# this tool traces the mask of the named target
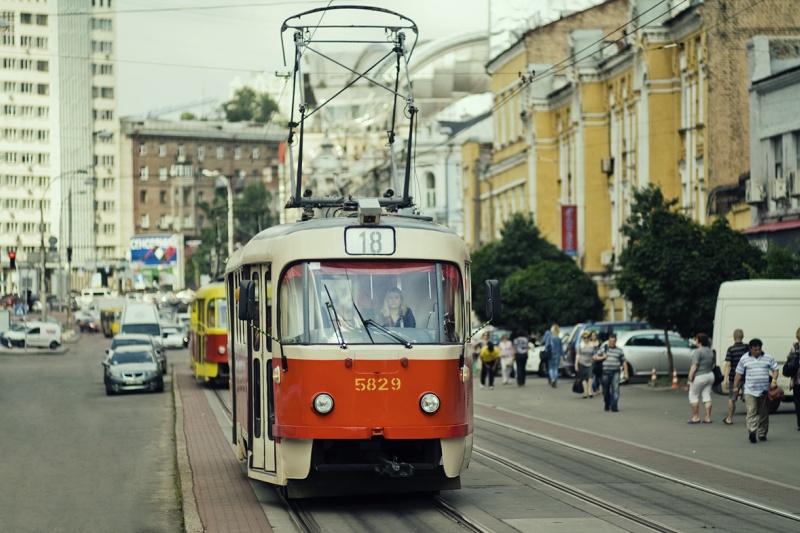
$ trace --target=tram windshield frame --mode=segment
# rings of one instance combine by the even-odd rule
[[[279,318],[282,344],[308,344],[348,345],[353,344],[455,344],[464,343],[466,322],[464,284],[459,270],[454,264],[432,261],[382,261],[326,260],[294,263],[285,270],[280,280],[279,297]],[[403,306],[401,310],[405,321],[390,320],[393,311],[388,307],[387,291],[400,289]]]

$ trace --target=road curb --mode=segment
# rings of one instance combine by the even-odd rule
[[[204,529],[200,517],[194,493],[193,478],[188,452],[186,437],[184,429],[184,419],[183,406],[179,388],[179,380],[175,378],[175,372],[174,365],[171,365],[173,400],[175,408],[175,435],[177,466],[181,488],[184,529],[185,533],[203,533]]]

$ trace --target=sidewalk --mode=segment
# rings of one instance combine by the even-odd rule
[[[273,530],[235,455],[226,433],[222,432],[205,395],[205,385],[198,384],[189,370],[187,361],[182,357],[180,363],[172,365],[171,370],[176,413],[175,437],[183,503],[184,525],[186,533],[245,532],[254,531],[269,532]]]

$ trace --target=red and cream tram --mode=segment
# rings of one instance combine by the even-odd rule
[[[405,112],[409,127],[405,147],[394,152],[395,133],[388,134],[391,176],[380,197],[355,198],[339,190],[335,177],[309,176],[303,189],[303,123],[315,111],[301,100],[298,119],[290,117],[290,128],[300,127],[298,142],[293,128],[288,140],[290,162],[298,151],[287,207],[302,210],[302,220],[265,229],[238,250],[226,262],[225,280],[228,302],[232,419],[232,440],[249,476],[281,487],[289,497],[385,492],[415,492],[459,488],[461,472],[468,466],[472,448],[473,414],[471,359],[469,352],[471,293],[469,252],[458,233],[414,212],[410,191],[415,107],[408,81],[405,31],[418,32],[412,20],[382,8],[335,6],[308,11],[284,21],[283,30],[292,29],[295,46],[295,94],[305,98],[301,56],[312,51],[315,44],[336,41],[327,31],[337,27],[361,46],[367,41],[387,47],[387,56],[396,55],[398,79],[393,89],[378,83],[393,95],[395,117]],[[486,281],[487,315],[498,320],[500,303],[497,281]],[[398,178],[395,152],[405,158],[404,179]],[[378,33],[374,42],[354,36],[359,30]],[[374,15],[391,18],[385,26],[367,23]],[[373,81],[368,70],[354,78]],[[337,21],[337,16],[355,10],[356,14]],[[401,81],[408,93],[400,95]],[[316,26],[324,13],[325,25]]]

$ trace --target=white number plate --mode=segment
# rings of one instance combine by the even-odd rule
[[[360,226],[356,227],[345,228],[345,248],[347,254],[354,255],[392,255],[395,251],[395,236],[393,228],[383,227],[369,227]]]

